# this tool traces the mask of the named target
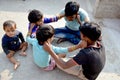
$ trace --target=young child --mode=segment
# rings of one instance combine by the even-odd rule
[[[17,60],[13,57],[15,53],[17,50],[21,50],[21,51],[20,55],[25,56],[26,56],[26,55],[25,51],[28,45],[27,42],[25,42],[24,38],[21,32],[16,30],[16,23],[15,22],[11,20],[8,20],[4,22],[3,25],[3,29],[5,32],[4,36],[2,38],[2,46],[3,50],[6,54],[8,59],[14,64],[14,69],[16,70],[20,64]],[[19,41],[20,39],[21,41],[22,42]]]
[[[81,40],[85,40],[87,42],[87,46],[79,51],[75,56],[71,58],[67,61],[64,61],[64,59],[60,59],[56,54],[52,48],[50,43],[46,42],[45,42],[43,46],[44,46],[44,50],[48,51],[50,55],[51,55],[58,65],[59,68],[67,73],[74,75],[80,78],[80,80],[96,80],[96,79],[100,73],[103,69],[105,65],[106,59],[105,52],[105,48],[102,42],[99,38],[102,36],[101,35],[102,32],[100,26],[96,23],[91,22],[91,23],[86,22],[86,23],[83,24],[81,28],[80,26],[81,38]],[[99,41],[97,40],[99,39]]]
[[[62,15],[61,16],[57,16],[48,18],[44,17],[42,12],[38,10],[35,10],[35,9],[31,11],[30,12],[28,15],[28,19],[30,23],[29,24],[28,29],[30,29],[30,26],[34,26],[32,30],[32,32],[31,37],[35,37],[36,30],[39,26],[40,25],[44,23],[48,23],[53,22],[59,21],[58,20]]]
[[[54,37],[54,28],[50,25],[46,25],[44,24],[42,25],[37,29],[36,34],[36,38],[32,38],[30,37],[32,30],[33,27],[30,27],[30,29],[27,35],[26,41],[31,44],[33,45],[33,55],[34,61],[36,64],[38,66],[44,69],[45,70],[49,71],[54,69],[55,65],[55,61],[50,57],[49,53],[44,50],[43,48],[44,42],[48,41],[46,42],[51,43]],[[70,52],[79,48],[82,47],[83,44],[84,46],[85,42],[81,42],[80,44],[73,46],[64,48],[62,47],[56,47],[52,45],[53,50],[58,54],[64,54]]]
[[[89,22],[89,18],[87,13],[84,9],[80,8],[78,7],[80,7],[78,3],[73,1],[69,1],[65,6],[65,10],[64,8],[58,15],[65,15],[59,18],[65,17],[64,18],[66,22],[65,27],[61,28],[56,28],[55,31],[55,37],[58,37],[59,38],[57,42],[58,43],[60,43],[67,40],[68,41],[74,44],[78,44],[81,39],[80,37],[80,33],[79,28],[82,24],[84,22]]]

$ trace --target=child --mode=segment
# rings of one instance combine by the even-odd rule
[[[96,79],[100,73],[103,69],[104,68],[106,59],[105,54],[105,49],[103,44],[101,40],[100,42],[101,33],[101,29],[99,25],[95,23],[87,23],[87,22],[83,24],[80,28],[81,36],[81,40],[85,40],[87,42],[87,46],[79,51],[75,56],[71,58],[67,61],[63,61],[65,60],[59,58],[56,54],[52,48],[50,43],[46,42],[44,44],[44,46],[43,44],[45,50],[49,52],[50,56],[51,55],[58,65],[59,68],[64,71],[68,73],[79,77],[80,79],[81,80],[96,80]],[[99,42],[98,40],[99,39]]]
[[[39,25],[41,26],[37,29],[36,34],[36,38],[32,38],[30,37],[32,30],[33,27],[30,27],[30,29],[27,35],[27,39],[26,37],[27,42],[33,45],[33,55],[34,61],[37,65],[38,66],[44,69],[45,70],[49,71],[54,69],[55,65],[55,63],[53,59],[52,60],[48,52],[46,52],[43,48],[44,42],[48,41],[46,42],[51,43],[54,37],[54,29],[51,25],[47,25],[43,24],[44,25]],[[70,52],[79,48],[84,44],[86,43],[84,42],[82,43],[74,46],[68,47],[70,48],[65,48],[52,46],[53,50],[58,54],[61,53],[65,53],[63,54]]]
[[[21,32],[16,30],[16,23],[15,22],[11,20],[8,20],[4,22],[3,25],[3,29],[5,32],[4,36],[2,38],[2,46],[3,50],[6,54],[8,58],[14,65],[14,69],[16,70],[20,64],[17,60],[13,57],[15,53],[17,50],[21,50],[21,51],[20,55],[25,56],[26,56],[26,55],[25,51],[28,45],[27,42],[26,43]],[[19,40],[20,38],[21,42]]]
[[[87,12],[81,8],[79,8],[79,4],[77,2],[71,1],[66,4],[65,9],[64,9],[57,15],[66,15],[61,17],[60,18],[64,17],[66,22],[65,27],[61,28],[56,28],[55,31],[55,37],[58,37],[59,38],[57,42],[58,43],[60,43],[67,40],[74,44],[78,44],[81,38],[80,37],[80,33],[79,28],[82,24],[84,22],[89,22],[89,18]]]
[[[45,18],[43,15],[43,13],[38,10],[35,10],[35,9],[31,11],[30,12],[28,15],[28,19],[30,23],[29,22],[29,27],[28,27],[30,30],[30,26],[34,26],[32,30],[32,32],[31,37],[35,37],[36,30],[38,26],[44,23],[48,23],[53,22],[59,21],[57,20],[63,15],[59,16],[56,16],[52,18],[53,17],[49,18]]]

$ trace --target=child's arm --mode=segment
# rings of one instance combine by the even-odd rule
[[[15,53],[14,51],[8,49],[7,45],[3,44],[5,45],[2,45],[2,48],[6,55],[8,55],[9,53],[9,56],[12,56],[14,55],[11,55],[12,52],[12,54]]]
[[[7,46],[8,46],[7,43],[7,42],[3,37],[2,42],[2,47],[3,51],[7,54],[10,53],[10,52]]]
[[[82,41],[78,44],[73,46],[67,47],[60,47],[52,46],[52,48],[56,54],[65,54],[69,52],[71,52],[80,48],[83,48],[87,46],[86,42],[84,41]],[[51,44],[50,42],[49,44]]]
[[[54,17],[46,18],[45,16],[44,20],[44,24],[45,23],[57,22],[58,21],[58,17],[56,16]]]
[[[82,40],[83,41],[80,41],[77,45],[71,46],[68,48],[68,51],[71,52],[80,48],[85,48],[87,46],[87,42]]]
[[[22,33],[20,31],[18,35],[22,43],[26,41],[25,40]]]
[[[86,22],[90,22],[90,19],[88,13],[84,10],[80,8],[79,12],[78,13],[78,17],[77,15],[78,21],[79,19],[81,23]]]
[[[72,59],[66,62],[65,62],[58,56],[56,54],[53,50],[50,43],[46,42],[44,44],[44,49],[49,53],[59,66],[63,68],[64,69],[71,67],[75,65],[77,64],[73,62]],[[71,63],[71,61],[72,61],[72,62]]]
[[[30,27],[28,31],[27,36],[30,36],[32,32],[33,27],[34,29],[35,23],[30,23]]]
[[[10,53],[10,52],[6,45],[2,45],[2,47],[3,51],[7,54]]]
[[[35,23],[29,23],[29,25],[28,25],[28,32],[30,29],[31,26],[33,27],[31,31],[31,37],[35,37],[34,33],[36,33],[37,28],[39,27],[37,25],[35,25]],[[34,25],[33,25],[34,24]]]
[[[57,15],[58,19],[59,19],[63,18],[65,15],[66,14],[59,14]]]
[[[30,26],[30,28],[27,33],[26,40],[27,42],[31,44],[35,42],[35,39],[30,37],[32,32],[32,30],[35,24],[33,23],[31,23]]]
[[[44,21],[44,23],[47,23],[56,22],[63,17],[65,16],[63,15],[57,15],[54,17],[46,18],[45,16]]]

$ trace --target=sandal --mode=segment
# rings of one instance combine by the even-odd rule
[[[57,40],[57,44],[60,44],[61,42],[68,41],[64,38],[60,38]]]

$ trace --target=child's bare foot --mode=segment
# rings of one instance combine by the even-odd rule
[[[24,52],[21,52],[20,55],[22,56],[26,56],[28,55]]]
[[[17,61],[14,65],[14,70],[16,70],[20,65],[19,61],[18,63]]]

